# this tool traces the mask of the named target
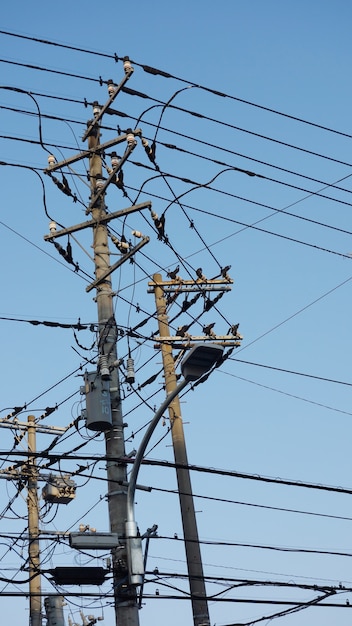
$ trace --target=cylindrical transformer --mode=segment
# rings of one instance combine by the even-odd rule
[[[134,359],[130,357],[128,358],[127,359],[127,365],[126,380],[129,384],[133,384],[135,381],[134,361]]]
[[[109,384],[110,384],[109,380],[103,380],[96,371],[94,372],[85,372],[85,384],[86,406],[86,427],[91,430],[98,432],[108,430],[112,428],[112,418],[110,394]]]
[[[46,615],[48,621],[46,626],[65,626],[65,622],[63,610],[63,607],[65,603],[63,597],[58,595],[59,596],[47,597],[44,599],[44,603]]]

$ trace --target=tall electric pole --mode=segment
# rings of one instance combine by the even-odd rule
[[[28,415],[28,462],[27,466],[28,480],[28,493],[27,497],[29,545],[28,549],[29,559],[29,586],[30,608],[30,626],[42,626],[41,601],[40,555],[39,538],[39,520],[38,491],[37,470],[35,453],[36,451],[36,434],[35,417],[32,415]]]
[[[190,336],[181,326],[178,330],[180,334],[171,337],[167,312],[167,304],[166,293],[173,300],[172,294],[194,294],[194,303],[201,295],[207,298],[207,310],[211,308],[225,292],[230,290],[233,281],[227,273],[228,267],[222,269],[219,278],[207,279],[202,274],[195,280],[182,280],[178,275],[163,282],[161,274],[154,274],[153,281],[149,282],[149,292],[154,293],[159,334],[153,338],[159,343],[162,356],[166,390],[169,394],[177,385],[173,352],[173,346],[178,345],[181,349],[186,350],[192,347],[193,342],[201,343],[209,341],[229,346],[230,351],[239,346],[242,338],[238,333],[238,323],[231,327],[226,335],[217,336],[212,328],[213,324],[203,327],[204,336]],[[199,542],[197,525],[189,470],[179,397],[177,396],[169,406],[169,414],[178,486],[190,589],[193,614],[194,626],[210,625],[210,621]],[[186,300],[185,312],[192,304],[192,300]],[[209,295],[216,292],[221,293],[212,300]]]
[[[210,622],[199,542],[198,531],[191,484],[183,427],[179,397],[177,396],[169,406],[169,414],[179,495],[188,571],[194,626],[209,626]],[[170,335],[166,307],[166,302],[162,285],[162,278],[160,274],[154,274],[153,279],[155,284],[154,291],[159,332],[162,337]],[[177,382],[171,344],[161,343],[161,349],[165,380],[166,393],[169,393],[176,388]]]
[[[100,127],[98,122],[92,126],[88,136],[88,146],[91,151],[89,166],[90,185],[93,202],[91,210],[92,216],[96,223],[93,229],[93,242],[96,284],[96,299],[98,311],[99,340],[98,344],[100,366],[107,367],[110,372],[110,391],[112,422],[112,426],[105,434],[107,465],[108,489],[108,500],[110,527],[111,532],[117,533],[122,540],[125,530],[126,508],[126,493],[125,488],[121,486],[127,479],[126,467],[116,462],[116,458],[120,458],[125,456],[123,421],[118,373],[116,366],[117,356],[116,342],[117,338],[117,330],[113,307],[113,295],[110,275],[106,276],[106,272],[110,267],[110,258],[108,234],[106,222],[99,221],[106,215],[106,211],[103,192],[94,203],[94,198],[99,192],[102,177],[102,158],[98,149],[100,141]],[[128,570],[126,551],[125,547],[119,546],[113,553],[113,572],[116,622],[117,626],[139,626],[139,620],[136,593],[135,589],[124,585]]]
[[[93,103],[93,119],[89,121],[83,139],[88,139],[88,149],[59,163],[52,154],[48,160],[49,166],[45,171],[62,190],[62,185],[52,173],[85,158],[89,158],[90,201],[85,215],[91,214],[91,219],[79,224],[58,230],[55,221],[49,224],[50,234],[43,236],[45,240],[53,243],[68,262],[72,263],[72,257],[55,240],[88,228],[93,232],[95,280],[87,286],[86,291],[95,290],[95,300],[97,304],[98,330],[98,367],[96,372],[87,373],[85,377],[86,400],[93,395],[90,416],[87,409],[87,428],[105,432],[105,450],[107,459],[108,499],[109,516],[111,533],[119,536],[119,544],[112,551],[112,562],[116,625],[121,626],[139,626],[137,595],[136,587],[128,584],[129,567],[125,539],[125,526],[127,505],[126,490],[125,486],[127,479],[126,465],[115,460],[125,457],[124,428],[118,372],[117,347],[117,327],[114,314],[111,276],[112,272],[129,259],[150,240],[135,230],[135,237],[142,239],[135,247],[119,248],[121,255],[119,260],[111,266],[110,261],[109,236],[107,224],[112,220],[151,207],[151,202],[145,202],[111,213],[107,212],[105,201],[106,189],[111,182],[115,181],[120,169],[133,150],[137,142],[135,137],[141,134],[140,129],[130,130],[104,143],[100,143],[100,125],[103,114],[113,101],[133,72],[130,62],[126,56],[124,63],[125,75],[118,86],[108,81],[109,100],[101,107],[97,102]],[[102,154],[121,143],[128,144],[121,159],[115,153],[111,153],[112,167],[108,172],[107,179],[103,177]],[[67,187],[65,192],[70,193]]]
[[[133,71],[127,56],[124,61],[125,76],[117,87],[108,80],[109,101],[103,106],[93,102],[93,119],[89,121],[83,139],[88,139],[88,149],[59,163],[52,154],[48,160],[49,166],[45,171],[57,186],[68,195],[73,195],[68,187],[53,176],[54,172],[85,158],[89,158],[90,202],[85,214],[92,218],[79,224],[58,230],[55,221],[49,224],[50,233],[43,238],[53,243],[68,262],[72,264],[72,255],[68,253],[69,245],[65,251],[55,240],[87,228],[92,229],[95,273],[95,280],[85,288],[88,293],[94,288],[98,316],[98,371],[86,373],[85,380],[87,428],[104,432],[107,464],[109,521],[111,533],[118,535],[119,543],[112,551],[114,593],[116,626],[139,626],[139,620],[136,584],[131,582],[126,542],[127,494],[125,488],[127,481],[126,465],[116,461],[125,457],[124,428],[118,370],[117,345],[117,328],[114,312],[111,273],[130,258],[150,240],[138,231],[133,231],[134,236],[141,239],[135,247],[109,234],[108,223],[115,218],[125,218],[128,214],[152,207],[150,202],[141,203],[112,213],[108,212],[105,203],[105,194],[110,183],[122,183],[122,166],[136,146],[136,137],[140,136],[143,145],[146,149],[147,143],[143,138],[140,129],[128,129],[124,134],[104,143],[100,143],[100,126],[102,117]],[[175,459],[178,466],[177,473],[194,619],[194,626],[210,626],[196,520],[179,401],[177,397],[169,408]],[[160,275],[156,274],[154,283],[159,331],[162,336],[170,336]],[[176,375],[169,337],[161,346],[165,374],[166,390],[170,394],[176,387]],[[221,281],[209,280],[207,290],[227,290],[232,282],[224,268]],[[125,141],[127,146],[121,159],[115,152],[110,153],[112,169],[106,166],[105,156],[111,148]],[[119,260],[111,265],[109,245],[109,236],[121,252]],[[196,289],[205,292],[195,281],[184,281],[181,290]],[[103,176],[103,154],[108,177]],[[234,340],[232,335],[224,339]]]

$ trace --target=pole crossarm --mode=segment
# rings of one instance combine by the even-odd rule
[[[127,70],[125,75],[122,79],[119,84],[114,90],[111,94],[109,99],[106,104],[102,106],[99,112],[92,121],[89,125],[82,138],[82,141],[85,141],[96,124],[102,117],[107,110],[113,102],[117,95],[120,93],[134,71],[132,67]]]
[[[162,287],[165,293],[182,292],[189,293],[187,292],[208,291],[229,291],[232,289],[230,285],[234,283],[233,279],[207,279],[203,281],[199,280],[183,280],[179,278],[178,280],[163,281],[159,283],[152,281],[148,282],[149,287],[148,289],[148,293],[154,293],[155,287],[158,286]]]
[[[195,343],[206,342],[210,342],[217,345],[233,347],[240,347],[241,344],[239,339],[235,341],[232,335],[217,336],[213,337],[214,336],[205,335],[207,336],[157,336],[153,338],[156,343],[154,347],[156,348],[160,348],[160,344],[169,344],[184,348],[189,348],[194,347]]]
[[[66,432],[68,428],[67,427],[63,427],[44,425],[32,422],[31,427],[35,428],[36,432],[48,434],[62,434]],[[14,421],[10,422],[5,420],[6,418],[0,420],[0,427],[9,428],[13,430],[15,429],[24,430],[28,431],[28,425],[26,422]]]
[[[19,470],[14,469],[12,470],[0,470],[0,479],[13,480],[22,480],[26,473],[23,469],[26,461],[22,462]],[[38,482],[40,481],[45,483],[49,481],[52,474],[46,473],[48,474],[38,472],[36,477]],[[62,532],[57,534],[63,534]],[[43,532],[45,531],[40,531]]]
[[[124,217],[125,215],[145,209],[150,209],[153,204],[149,201],[137,204],[115,212],[108,214],[103,215],[100,219],[92,219],[88,221],[77,224],[54,232],[44,236],[44,241],[51,241],[55,239],[90,227],[94,227],[100,224],[105,224],[114,219]]]
[[[69,158],[57,163],[54,163],[44,170],[44,174],[49,174],[54,171],[59,170],[68,165],[71,165],[76,162],[85,158],[89,158],[95,155],[98,155],[116,145],[126,141],[129,133],[125,133],[115,138],[104,143],[99,143],[94,147],[85,150]],[[142,130],[138,128],[132,131],[133,135],[138,136],[142,135]]]
[[[103,282],[104,282],[107,277],[136,253],[140,249],[150,241],[150,237],[144,237],[135,247],[130,250],[125,254],[116,262],[112,265],[95,280],[91,284],[86,287],[86,292],[89,292]]]

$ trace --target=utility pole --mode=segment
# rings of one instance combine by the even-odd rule
[[[19,490],[23,488],[26,480],[27,489],[28,535],[28,556],[30,619],[30,626],[41,626],[43,617],[42,612],[41,592],[40,555],[39,503],[38,492],[38,481],[45,481],[46,485],[42,492],[44,500],[53,501],[59,504],[63,502],[66,504],[75,497],[75,483],[67,477],[59,478],[54,477],[49,474],[43,474],[39,472],[36,460],[37,449],[36,442],[36,432],[54,435],[63,435],[69,428],[39,424],[35,420],[35,415],[28,415],[27,422],[21,422],[16,418],[15,424],[9,420],[10,416],[0,419],[0,428],[8,428],[23,431],[21,435],[17,437],[17,441],[21,441],[27,434],[27,460],[17,468],[17,464],[0,471],[0,479],[17,480]],[[60,596],[44,599],[45,608],[49,626],[65,626],[62,610],[63,601]],[[48,489],[47,496],[43,493]],[[49,612],[52,620],[50,621]]]
[[[105,432],[106,454],[107,458],[108,496],[110,527],[111,532],[117,533],[120,538],[124,538],[126,513],[126,492],[123,486],[127,479],[126,467],[116,463],[116,458],[125,457],[124,431],[118,372],[116,367],[117,355],[116,343],[117,339],[117,331],[113,308],[113,296],[110,273],[107,277],[106,273],[110,266],[110,257],[108,235],[106,223],[100,220],[107,215],[104,200],[103,192],[93,204],[91,210],[92,216],[96,223],[93,229],[93,243],[95,267],[96,299],[98,311],[99,343],[99,357],[100,367],[107,367],[110,372],[110,392],[112,423],[112,427]],[[127,556],[125,547],[121,546],[112,551],[116,626],[139,626],[139,620],[136,590],[130,587],[121,587],[128,574]],[[100,139],[100,127],[98,122],[88,124],[91,128],[88,137],[88,148],[92,150],[89,162],[89,171],[91,191],[91,198],[95,198],[99,192],[102,179],[102,161],[99,149]],[[135,142],[133,134],[131,141]],[[110,456],[113,460],[109,461]]]
[[[185,545],[193,614],[194,626],[209,626],[210,622],[199,542],[197,525],[189,470],[187,468],[188,464],[179,397],[177,396],[168,407],[176,470]],[[161,336],[169,336],[168,318],[166,312],[166,302],[162,286],[162,276],[156,273],[153,277],[155,284],[155,301],[159,332]],[[171,344],[161,343],[161,349],[165,379],[165,387],[168,394],[176,388],[177,382]]]
[[[92,217],[85,222],[58,230],[55,221],[49,224],[50,233],[44,236],[45,240],[55,245],[61,255],[70,263],[74,265],[69,241],[66,250],[55,241],[60,237],[69,237],[73,233],[87,228],[92,229],[95,272],[95,280],[86,287],[86,293],[94,289],[98,316],[98,367],[96,372],[86,372],[85,379],[87,429],[104,432],[107,466],[109,519],[111,534],[116,534],[119,539],[118,545],[112,549],[112,563],[116,626],[139,626],[137,594],[137,584],[131,583],[129,559],[126,546],[127,493],[125,486],[127,482],[126,465],[115,460],[125,458],[124,428],[118,370],[117,345],[117,327],[114,313],[111,274],[150,240],[138,231],[133,231],[133,235],[142,240],[134,247],[122,236],[120,241],[108,232],[108,223],[115,218],[124,218],[130,213],[152,208],[150,202],[141,203],[109,214],[105,203],[105,195],[110,182],[122,186],[122,166],[132,152],[139,136],[149,158],[148,143],[143,137],[140,129],[128,129],[117,137],[104,143],[100,143],[100,128],[102,117],[134,71],[127,56],[124,60],[125,76],[117,87],[108,80],[109,99],[103,107],[97,102],[93,103],[93,119],[89,121],[82,140],[88,140],[88,149],[58,163],[53,155],[49,155],[48,168],[44,171],[64,193],[74,197],[65,180],[61,182],[52,174],[82,159],[89,158],[90,202],[85,214]],[[177,472],[192,599],[195,626],[209,626],[209,618],[190,478],[187,469],[178,468]],[[160,333],[167,341],[161,342],[167,393],[171,392],[177,387],[163,290],[160,286],[162,276],[155,274],[156,283],[155,289]],[[171,406],[170,415],[176,463],[188,467],[179,401],[177,397]],[[221,281],[209,280],[207,290],[227,291],[231,282],[224,267]],[[127,146],[121,159],[115,152],[111,153],[111,168],[106,167],[105,160],[108,150],[125,141]],[[110,261],[109,236],[121,253],[119,260],[111,265]],[[187,281],[191,290],[206,291],[193,281]],[[158,232],[161,225],[155,213],[150,212]],[[103,154],[108,177],[103,176]]]
[[[206,279],[202,274],[195,280],[183,280],[178,276],[164,282],[160,274],[154,274],[153,281],[149,282],[149,292],[154,292],[159,333],[159,337],[154,337],[160,346],[163,364],[166,391],[169,393],[176,388],[177,384],[173,354],[173,346],[178,345],[184,349],[192,348],[192,341],[201,342],[210,341],[229,346],[233,349],[239,346],[242,338],[238,333],[238,324],[231,327],[226,335],[216,336],[212,329],[208,330],[204,327],[205,336],[192,337],[180,329],[180,335],[171,338],[168,322],[166,292],[170,295],[182,293],[204,295],[217,291],[222,293],[231,289],[232,280],[227,273],[228,268],[224,268],[219,279]],[[179,398],[178,395],[169,406],[169,415],[175,461],[187,563],[193,615],[194,626],[209,626],[210,622],[198,534],[190,476],[186,448]],[[209,300],[209,308],[218,300],[219,295],[211,302]]]
[[[85,380],[87,428],[105,433],[105,451],[107,459],[108,503],[111,534],[116,534],[119,539],[118,545],[112,549],[112,564],[116,626],[139,626],[139,619],[136,587],[128,584],[129,566],[125,538],[125,526],[127,506],[127,494],[126,490],[127,474],[126,465],[116,462],[117,458],[125,458],[124,428],[118,371],[117,348],[117,327],[114,315],[111,274],[150,240],[138,231],[133,231],[134,236],[142,240],[133,247],[125,241],[120,241],[115,237],[111,237],[121,254],[120,259],[111,266],[110,261],[108,224],[112,219],[125,218],[128,214],[152,207],[150,202],[145,202],[111,213],[106,211],[105,196],[109,184],[116,181],[123,164],[136,146],[136,136],[141,136],[141,129],[129,130],[115,138],[104,143],[100,143],[100,125],[103,114],[110,106],[133,72],[129,59],[125,56],[124,63],[125,74],[117,87],[112,80],[108,81],[109,100],[101,107],[97,101],[93,103],[93,119],[89,121],[82,140],[88,139],[88,149],[58,163],[52,154],[48,159],[48,167],[45,172],[60,189],[72,196],[71,191],[52,174],[82,159],[89,158],[90,201],[85,213],[92,218],[79,224],[58,230],[55,221],[49,224],[50,233],[43,238],[54,245],[69,263],[73,262],[71,254],[56,242],[57,238],[67,236],[87,228],[92,229],[95,272],[95,280],[86,287],[87,293],[94,289],[98,321],[98,367],[96,372],[86,372]],[[112,168],[108,168],[108,176],[104,179],[102,155],[119,143],[128,143],[121,159],[115,152],[110,154]]]
[[[36,450],[36,435],[35,416],[28,414],[28,462],[27,466],[28,480],[28,493],[27,497],[28,515],[29,549],[28,547],[29,561],[29,584],[30,606],[30,626],[42,626],[41,601],[40,555],[39,538],[39,521],[38,492],[37,471],[35,454]]]
[[[64,600],[62,596],[53,596],[45,598],[44,603],[46,613],[47,621],[47,626],[65,626],[65,621],[63,612]]]

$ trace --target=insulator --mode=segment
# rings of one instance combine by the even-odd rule
[[[98,102],[96,100],[93,104],[93,112],[94,116],[96,116],[100,114],[101,108]]]
[[[129,384],[133,384],[135,381],[134,361],[134,359],[130,357],[127,360],[127,369],[126,380]]]
[[[158,214],[156,213],[152,210],[151,211],[151,216],[153,220],[154,221],[158,220]]]
[[[110,80],[112,79],[108,80],[108,93],[110,97],[115,93],[116,87],[112,80]]]
[[[126,138],[129,147],[134,146],[135,146],[137,142],[134,136],[133,132],[128,132]]]
[[[132,235],[138,238],[142,238],[143,236],[141,232],[136,230],[133,230],[132,233]]]
[[[57,225],[56,222],[52,221],[49,223],[49,227],[50,233],[55,233],[57,229]]]
[[[104,184],[104,178],[100,176],[97,176],[96,179],[96,188],[99,189],[103,188]]]
[[[108,365],[108,359],[106,355],[100,355],[99,360],[100,369],[100,373],[102,380],[109,380],[110,378],[110,371]]]
[[[127,242],[120,241],[118,245],[118,248],[122,251],[128,251],[129,249],[129,243]]]
[[[55,164],[56,160],[54,156],[53,155],[49,155],[48,159],[48,163],[49,167],[51,167]]]
[[[142,146],[145,148],[146,148],[150,145],[149,144],[148,140],[142,137],[141,142],[142,142]]]
[[[125,73],[127,73],[133,71],[133,68],[129,59],[130,58],[126,56],[123,60],[123,65]]]
[[[111,155],[111,165],[113,168],[117,167],[119,163],[119,159],[115,151]]]

